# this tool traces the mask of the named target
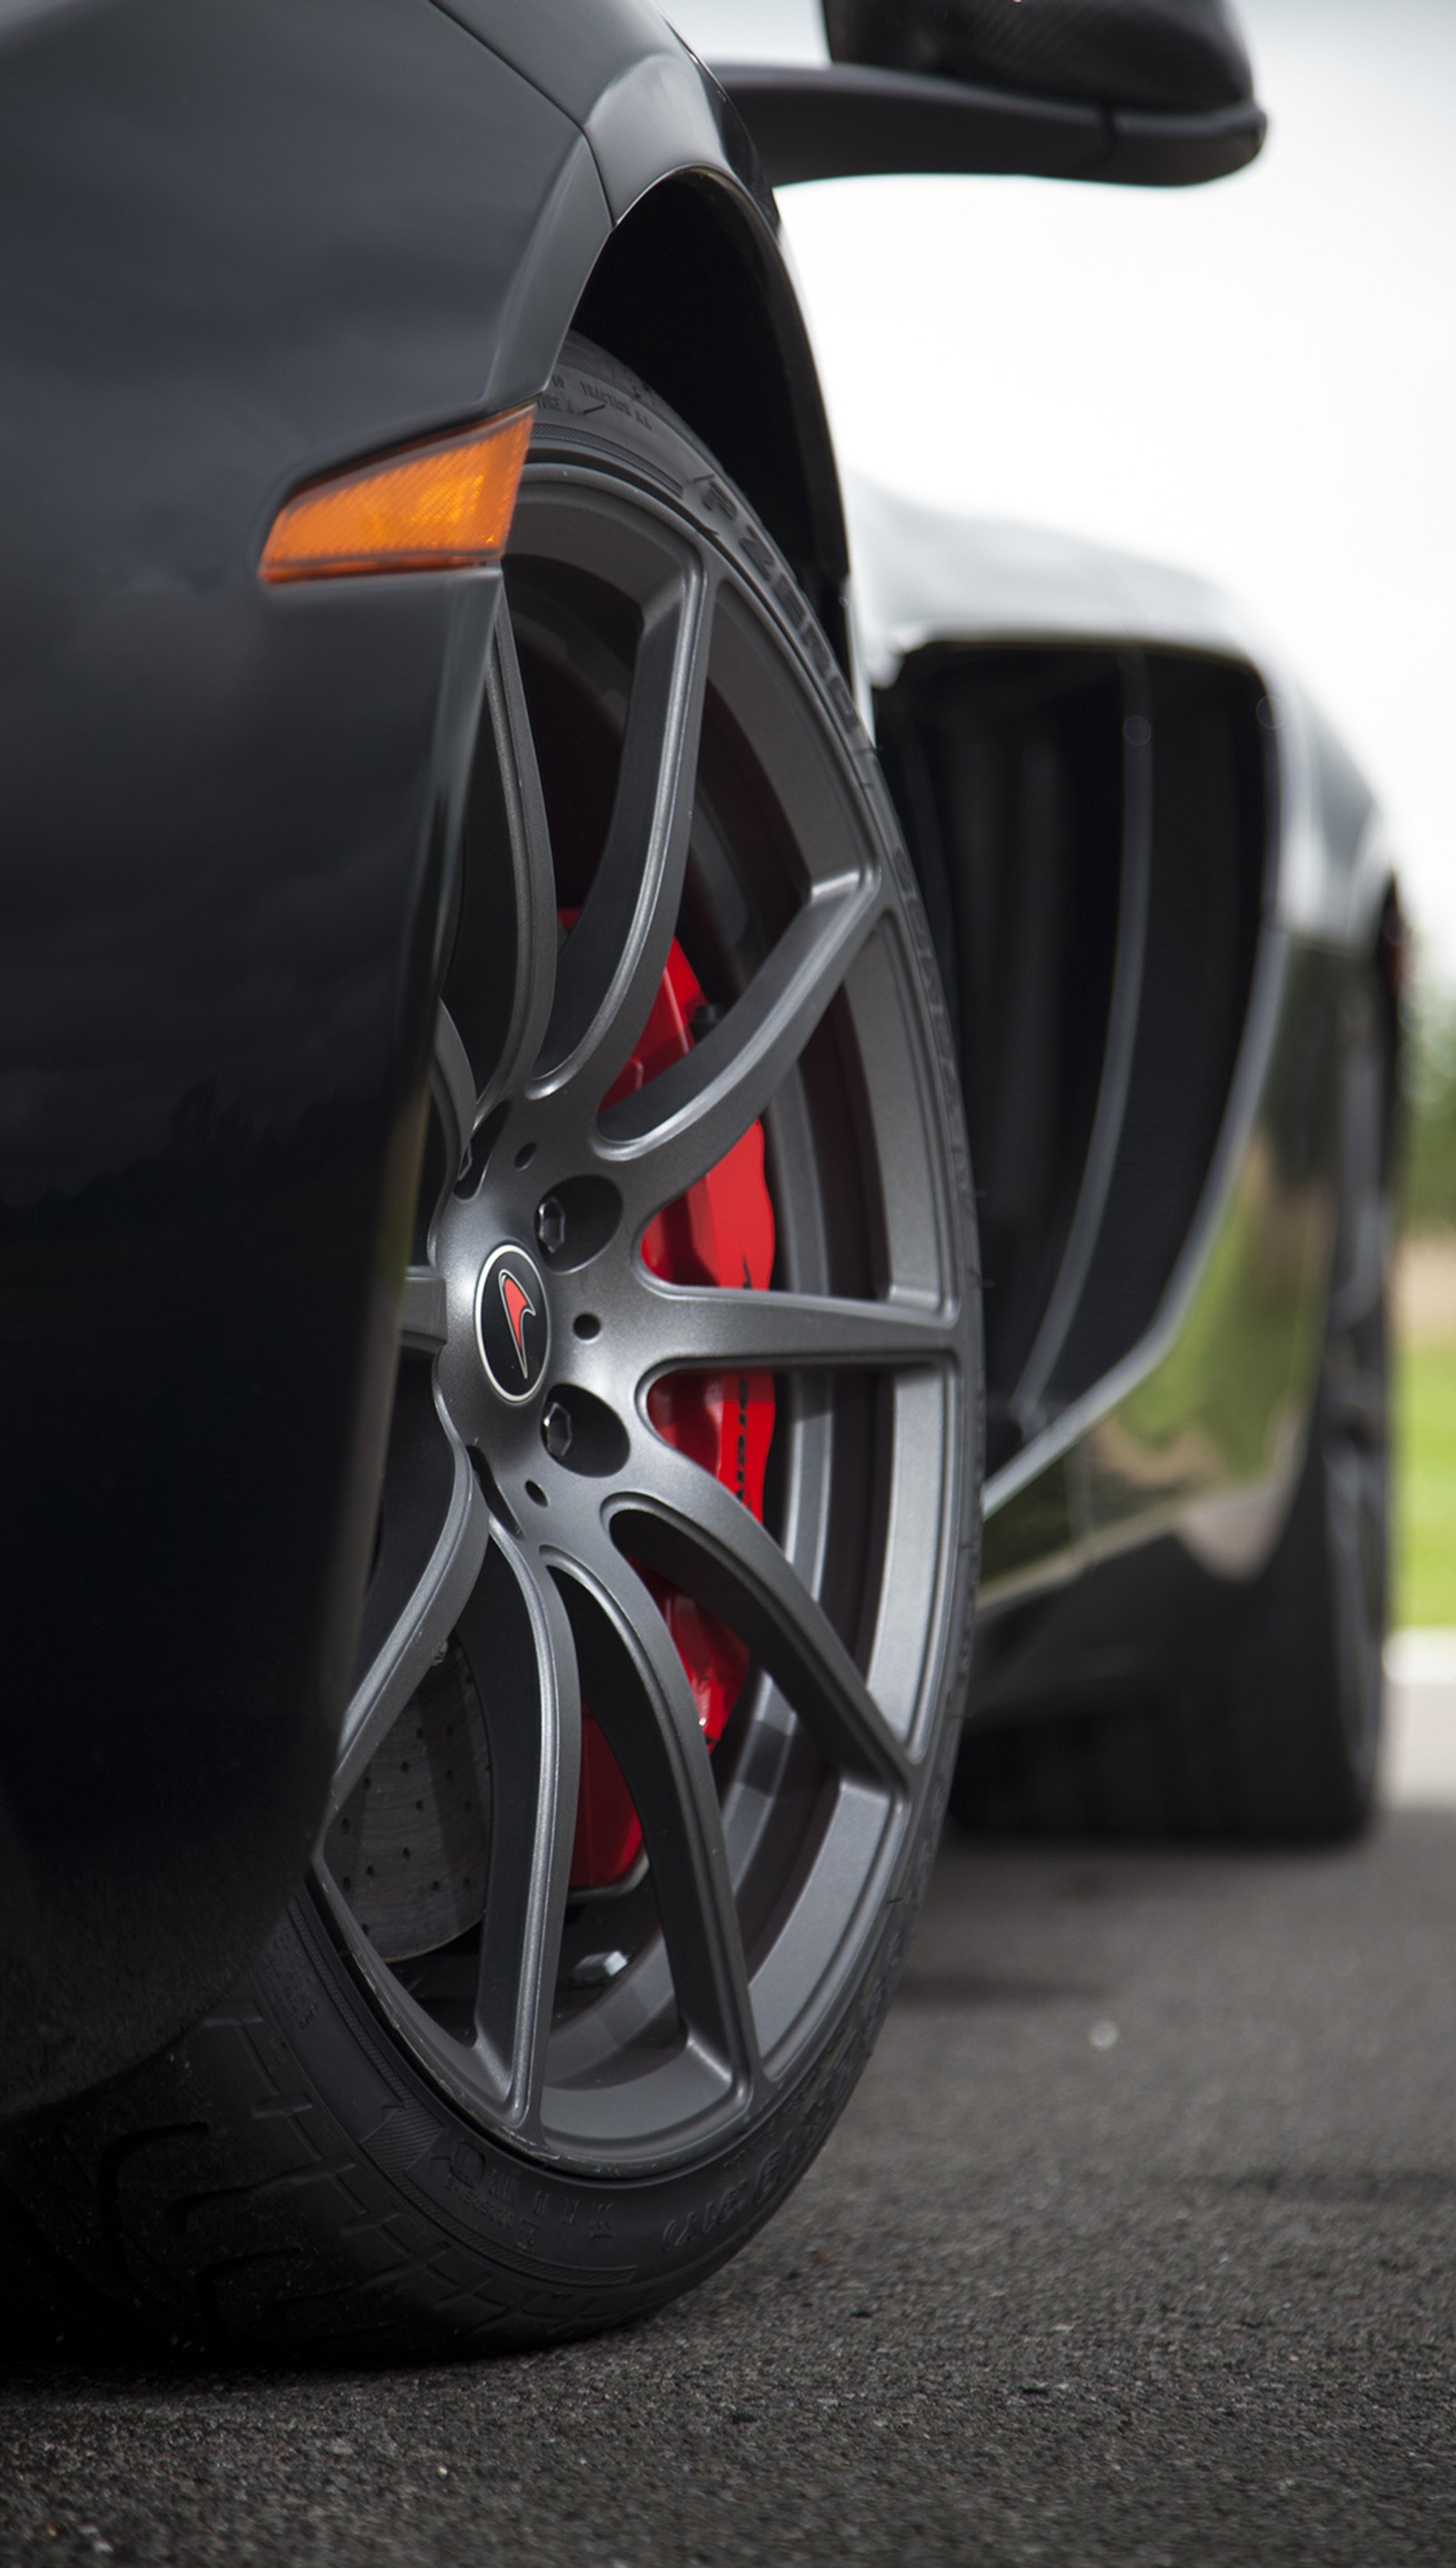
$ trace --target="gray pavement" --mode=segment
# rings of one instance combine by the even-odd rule
[[[946,1848],[898,2006],[842,2126],[786,2211],[725,2274],[662,2318],[607,2340],[523,2360],[365,2376],[229,2377],[13,2361],[0,2384],[0,2560],[454,2567],[649,2568],[766,2562],[1319,2563],[1456,2561],[1456,1810],[1417,1742],[1399,1769],[1403,1800],[1360,1850],[1298,1858]],[[1439,1753],[1442,1701],[1423,1706]]]

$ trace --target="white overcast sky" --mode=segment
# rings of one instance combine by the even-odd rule
[[[1244,13],[1275,131],[1257,166],[1212,188],[1163,192],[998,179],[876,179],[785,190],[784,222],[815,337],[842,460],[887,485],[939,504],[1059,526],[1200,570],[1242,596],[1284,645],[1366,769],[1394,823],[1407,899],[1435,972],[1456,986],[1456,0],[1246,0]],[[679,30],[705,58],[824,58],[815,0],[664,0]]]

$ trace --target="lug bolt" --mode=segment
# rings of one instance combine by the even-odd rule
[[[572,1422],[568,1410],[560,1400],[552,1400],[543,1415],[541,1432],[546,1450],[554,1458],[560,1460],[568,1453],[572,1440]]]
[[[538,1209],[536,1217],[536,1233],[540,1246],[548,1256],[557,1254],[564,1248],[566,1240],[566,1219],[564,1209],[558,1197],[553,1194],[544,1198]]]

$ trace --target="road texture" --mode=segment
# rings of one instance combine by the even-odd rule
[[[843,2125],[785,2213],[725,2274],[665,2316],[609,2339],[524,2360],[369,2375],[237,2376],[61,2364],[18,2348],[0,2382],[0,2561],[356,2568],[719,2568],[719,2563],[1107,2563],[1107,2568],[1456,2561],[1456,1811],[1453,1689],[1426,1694],[1399,1748],[1399,1806],[1360,1850],[1298,1858],[946,1848],[900,2000]]]

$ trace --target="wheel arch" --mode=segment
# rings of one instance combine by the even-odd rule
[[[837,471],[813,359],[792,285],[771,228],[746,193],[716,172],[684,168],[650,185],[617,223],[598,257],[576,307],[574,326],[635,372],[708,444],[769,531],[813,604],[842,666],[850,659],[844,588],[848,556]]]

